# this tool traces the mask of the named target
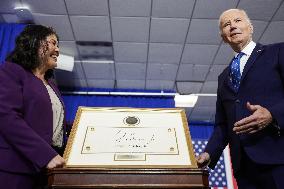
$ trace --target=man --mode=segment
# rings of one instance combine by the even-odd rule
[[[229,44],[236,54],[231,63],[220,75],[218,79],[218,83],[215,124],[214,131],[205,149],[204,153],[197,157],[197,162],[200,168],[207,166],[214,168],[224,148],[229,142],[231,153],[232,163],[235,175],[239,188],[262,189],[284,188],[284,80],[284,43],[275,44],[263,46],[252,41],[253,26],[244,10],[236,9],[229,9],[221,14],[219,21],[220,33],[224,41]]]

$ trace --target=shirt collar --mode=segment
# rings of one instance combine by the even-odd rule
[[[252,41],[240,52],[243,52],[246,56],[250,56],[251,55],[254,48],[255,48],[256,44],[256,43]],[[235,53],[235,58],[238,54],[240,53]]]

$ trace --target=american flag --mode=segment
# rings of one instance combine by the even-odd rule
[[[218,162],[214,170],[209,169],[210,174],[209,179],[209,186],[213,189],[237,189],[237,185],[234,179],[232,171],[231,162],[229,151],[229,147],[227,146],[223,152],[223,153]],[[201,153],[202,153],[207,143],[207,140],[201,139],[193,139],[192,142],[195,152],[197,156]]]

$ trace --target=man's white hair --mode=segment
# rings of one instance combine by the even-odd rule
[[[232,11],[237,11],[242,12],[245,16],[245,17],[250,25],[252,25],[251,21],[247,14],[245,10],[241,9],[229,9],[225,11],[220,15],[219,20],[219,28],[221,31],[221,19],[223,16],[225,14]]]

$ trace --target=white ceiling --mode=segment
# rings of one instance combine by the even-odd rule
[[[84,87],[129,89],[141,89],[174,90],[182,94],[195,93],[216,93],[217,85],[217,77],[229,62],[233,55],[232,50],[220,40],[218,28],[218,16],[225,10],[231,8],[241,8],[246,10],[251,19],[254,26],[254,41],[265,44],[284,41],[284,0],[47,0],[0,0],[0,22],[19,22],[19,18],[15,14],[13,8],[17,5],[27,5],[31,10],[35,23],[54,27],[59,35],[61,52],[65,54],[75,56],[75,70],[71,73],[60,71],[56,71],[56,77],[59,85],[69,87]],[[78,41],[111,42],[114,60],[114,64],[98,63],[88,60],[83,60],[82,56],[83,50],[75,43]],[[205,121],[214,121],[216,97],[200,97],[195,108],[186,110],[190,120]],[[108,49],[104,49],[93,53],[103,53]]]

